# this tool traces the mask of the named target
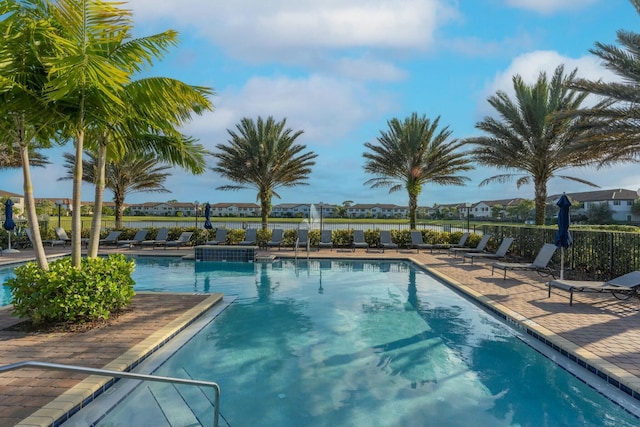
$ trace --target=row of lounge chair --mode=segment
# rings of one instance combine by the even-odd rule
[[[111,245],[126,248],[132,248],[136,246],[143,247],[176,247],[178,248],[188,244],[194,232],[183,232],[176,240],[168,240],[169,233],[169,229],[160,227],[154,239],[147,239],[148,230],[144,229],[138,230],[132,239],[122,240],[118,240],[123,231],[112,231],[104,238],[99,240],[99,243],[106,246]],[[49,244],[52,246],[60,245],[64,246],[72,241],[63,228],[59,227],[55,229],[57,239],[43,241],[44,244]],[[27,234],[31,242],[33,242],[33,237],[30,229],[27,229]],[[80,240],[83,245],[88,245],[89,239],[84,238]]]
[[[552,258],[557,248],[555,244],[547,243],[542,246],[532,263],[501,262],[503,261],[494,262],[491,267],[492,276],[495,270],[503,270],[503,280],[506,279],[507,271],[533,271],[544,276],[551,276],[552,280],[546,282],[549,298],[553,289],[569,292],[569,305],[573,306],[573,297],[575,293],[609,293],[619,300],[626,300],[634,296],[640,298],[640,271],[633,271],[607,281],[588,281],[557,279],[549,265]],[[455,255],[464,251],[463,259],[470,258],[472,263],[475,258],[500,259],[505,257],[514,240],[510,237],[504,238],[495,253],[483,252],[491,236],[485,235],[476,248],[452,247],[448,249]],[[411,234],[416,233],[415,240],[422,239],[422,234],[418,231]],[[466,240],[464,235],[461,240]],[[431,251],[434,247],[428,247]]]
[[[215,234],[214,239],[205,242],[205,244],[210,245],[222,245],[226,244],[227,238],[227,230],[224,228],[217,228]],[[251,246],[257,244],[257,229],[251,228],[247,228],[245,232],[244,240],[241,241],[237,244]],[[274,230],[275,235],[276,230]]]

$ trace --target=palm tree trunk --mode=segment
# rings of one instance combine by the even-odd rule
[[[122,222],[124,207],[124,199],[121,194],[116,194],[114,198],[115,220],[115,228],[117,229],[121,229],[122,227]]]
[[[49,270],[48,263],[40,235],[39,225],[35,205],[33,190],[33,185],[30,172],[28,147],[23,140],[19,143],[23,174],[23,180],[25,203],[25,208],[29,224],[31,228],[36,261],[41,269],[45,271]]]
[[[84,127],[80,125],[80,130],[76,136],[75,153],[75,164],[73,178],[73,196],[72,204],[73,208],[72,215],[71,258],[73,267],[80,269],[81,267],[81,191],[83,172],[83,164],[82,159],[84,135]]]
[[[545,221],[545,215],[547,194],[546,183],[535,183],[535,225],[544,225]]]
[[[417,211],[417,196],[409,192],[409,213],[410,225],[410,229],[415,230],[417,221],[416,217]]]
[[[261,209],[261,213],[262,229],[266,230],[268,227],[268,219],[270,212],[271,202],[271,198],[268,196],[261,196],[260,199]]]
[[[91,258],[95,258],[98,254],[102,214],[102,208],[104,196],[105,182],[106,158],[106,145],[102,141],[99,145],[97,160],[97,167],[95,187],[94,210],[92,220],[90,238],[87,257]]]

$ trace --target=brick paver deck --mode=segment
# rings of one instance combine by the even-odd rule
[[[569,306],[567,293],[555,290],[548,299],[545,279],[533,273],[508,272],[506,281],[502,277],[502,272],[491,275],[490,262],[465,263],[445,253],[419,253],[407,250],[379,252],[368,252],[360,249],[355,252],[340,250],[311,252],[308,257],[384,259],[409,259],[439,275],[462,291],[515,320],[614,379],[621,382],[640,395],[640,304],[639,300],[619,301],[606,294],[575,294],[573,306]],[[110,366],[121,355],[143,342],[147,345],[158,339],[157,332],[175,328],[176,318],[182,322],[202,311],[204,296],[194,295],[167,296],[166,294],[145,294],[136,296],[133,309],[112,326],[83,333],[25,334],[1,330],[16,319],[9,318],[6,309],[0,311],[0,364],[5,364],[27,360],[35,360],[77,364],[94,367]],[[9,426],[28,417],[29,425],[47,425],[46,420],[34,417],[33,413],[79,382],[83,376],[29,369],[0,374],[0,426]],[[193,248],[184,248],[180,250],[145,250],[145,254],[171,255],[175,256],[193,254]],[[281,251],[273,250],[268,254],[283,257],[294,257],[293,251],[285,249]],[[12,254],[2,257],[1,263],[29,256],[28,252],[19,257]],[[307,257],[306,252],[299,252],[298,257]]]

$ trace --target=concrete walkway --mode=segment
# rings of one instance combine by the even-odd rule
[[[355,252],[344,250],[313,251],[307,255],[312,258],[404,259],[412,261],[446,280],[450,284],[499,314],[516,321],[532,335],[561,351],[568,357],[576,360],[634,397],[640,398],[640,303],[637,299],[619,301],[607,294],[575,294],[573,306],[569,306],[568,294],[555,290],[548,299],[545,279],[534,273],[509,272],[505,281],[501,272],[491,275],[490,262],[476,261],[473,266],[445,253],[418,253],[406,250],[379,252],[359,249]],[[135,297],[132,309],[106,327],[80,333],[27,334],[2,330],[18,320],[10,317],[10,309],[0,310],[0,363],[5,364],[28,360],[34,360],[123,369],[128,362],[177,331],[219,300],[220,295],[206,296],[191,295],[141,294]],[[0,374],[0,426],[11,426],[22,420],[21,425],[49,425],[63,413],[79,403],[78,385],[86,376],[28,369]],[[179,256],[193,255],[192,247],[176,250],[122,250],[131,254]],[[18,254],[6,254],[0,258],[0,263],[20,262],[33,256],[27,249]],[[292,250],[272,250],[268,254],[284,258],[295,256]],[[47,254],[64,255],[69,249],[47,248]],[[307,257],[306,252],[299,252],[298,257]]]

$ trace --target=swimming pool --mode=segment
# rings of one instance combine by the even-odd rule
[[[237,296],[233,303],[156,370],[154,374],[217,381],[221,386],[221,425],[240,426],[465,426],[592,426],[635,426],[638,419],[526,344],[519,333],[411,264],[401,262],[289,260],[260,264],[181,261],[139,258],[135,274],[136,290],[216,292]],[[164,426],[172,420],[182,425],[210,423],[212,411],[198,390],[145,383],[96,424],[102,426]],[[155,402],[168,403],[161,411]]]

